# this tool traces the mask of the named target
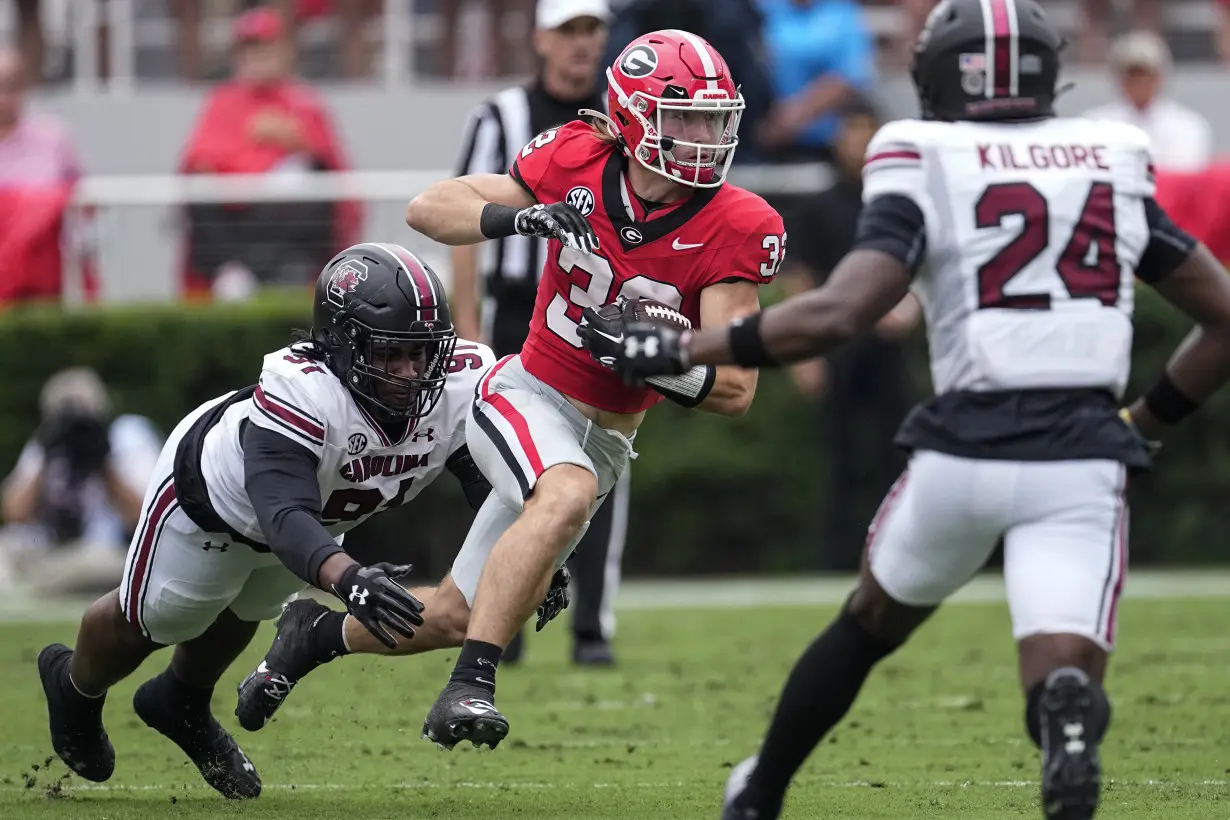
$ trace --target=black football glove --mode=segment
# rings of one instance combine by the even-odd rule
[[[685,334],[690,335],[691,331],[660,324],[641,322],[628,322],[623,325],[622,344],[616,355],[613,368],[628,385],[642,385],[645,379],[652,376],[670,376],[681,375],[690,369],[685,344]]]
[[[590,353],[592,358],[609,368],[613,367],[622,347],[626,301],[620,301],[597,309],[592,307],[583,309],[578,331],[582,346]]]
[[[566,564],[557,569],[552,579],[543,602],[536,610],[537,618],[535,630],[540,631],[552,620],[570,605],[570,586],[571,576]]]
[[[598,240],[586,219],[575,207],[566,203],[554,203],[546,205],[538,204],[517,212],[515,219],[515,228],[518,235],[557,239],[567,246],[588,254],[598,247]]]
[[[344,572],[339,583],[333,586],[333,592],[345,605],[349,613],[383,644],[392,650],[397,647],[397,641],[389,629],[409,639],[414,637],[414,626],[421,626],[424,621],[421,614],[425,606],[395,580],[408,574],[412,566],[380,563],[369,567],[353,565]]]

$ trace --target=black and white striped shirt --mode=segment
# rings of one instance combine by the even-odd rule
[[[457,176],[480,173],[506,173],[517,153],[538,133],[578,118],[578,110],[584,108],[605,111],[605,95],[597,93],[580,100],[565,101],[550,95],[538,81],[531,85],[510,87],[494,95],[472,111],[465,128],[457,171]],[[546,255],[546,240],[515,236],[484,242],[478,249],[477,270],[486,294],[483,309],[484,336],[492,340],[497,356],[517,352],[527,334],[538,282]]]

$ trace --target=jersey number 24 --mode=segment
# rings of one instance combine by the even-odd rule
[[[1030,266],[1052,243],[1048,200],[1037,188],[1026,182],[991,184],[975,204],[975,225],[981,229],[1000,227],[1008,216],[1020,216],[1024,220],[1021,232],[978,270],[979,308],[1048,309],[1052,300],[1050,292],[1007,294],[1003,291],[1010,280]],[[1119,297],[1121,270],[1116,251],[1114,191],[1110,183],[1094,182],[1091,188],[1074,229],[1057,263],[1056,270],[1071,298],[1097,298],[1106,306],[1115,306]]]

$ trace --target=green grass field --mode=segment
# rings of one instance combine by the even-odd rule
[[[274,723],[258,734],[242,733],[233,720],[234,685],[258,659],[272,634],[268,627],[218,688],[213,707],[261,771],[266,793],[254,803],[230,804],[208,789],[174,746],[136,721],[129,703],[134,686],[160,669],[168,658],[159,655],[109,696],[106,719],[118,753],[116,776],[102,787],[85,785],[52,759],[34,657],[48,641],[72,642],[76,623],[0,623],[0,733],[0,818],[70,818],[74,820],[253,817],[262,820],[425,818],[654,818],[715,820],[728,768],[756,748],[786,672],[799,651],[836,610],[833,603],[768,608],[749,598],[741,608],[630,609],[621,613],[618,646],[622,665],[615,671],[577,671],[565,662],[567,632],[556,624],[532,639],[526,664],[500,671],[498,702],[513,724],[510,736],[495,752],[464,747],[445,754],[418,737],[422,718],[446,678],[455,653],[389,660],[348,658],[318,670],[295,692]],[[1037,818],[1037,754],[1024,736],[1006,608],[999,603],[962,603],[942,611],[905,650],[882,665],[850,715],[812,757],[791,791],[786,818]],[[1109,682],[1116,715],[1103,753],[1109,779],[1099,820],[1213,820],[1230,816],[1230,580],[1220,575],[1222,594],[1184,600],[1131,596],[1122,604],[1121,639]],[[800,582],[761,598],[788,603]]]

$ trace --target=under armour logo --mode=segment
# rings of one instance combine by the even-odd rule
[[[358,585],[352,585],[352,591],[349,596],[349,600],[353,602],[357,601],[357,606],[364,606],[369,593],[369,591],[363,588],[362,591]]]
[[[630,337],[625,340],[625,358],[634,359],[639,357],[652,358],[659,356],[659,339],[655,336],[649,336],[642,340],[636,337]]]
[[[217,544],[207,541],[201,548],[206,551],[216,550],[220,552],[226,552],[229,546],[227,543]]]
[[[434,428],[429,427],[427,430],[414,432],[411,437],[412,442],[417,443],[421,437],[425,437],[429,443],[434,441]]]

